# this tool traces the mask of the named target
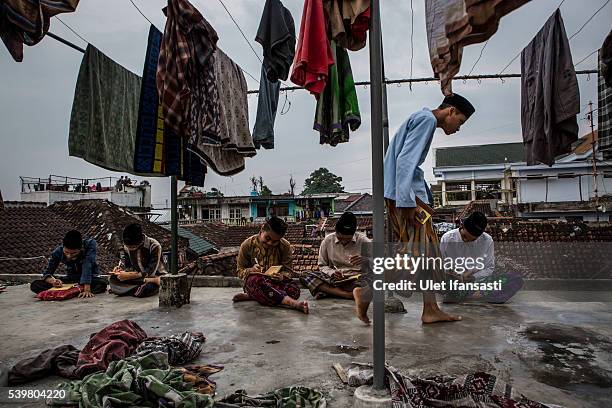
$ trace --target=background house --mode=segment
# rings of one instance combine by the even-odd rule
[[[580,138],[574,145],[571,153],[557,158],[556,163],[551,167],[544,165],[527,166],[523,158],[523,143],[510,143],[475,146],[454,147],[434,149],[435,161],[434,173],[440,188],[435,190],[436,200],[442,207],[452,207],[463,206],[475,200],[488,200],[494,208],[503,211],[513,207],[516,216],[527,218],[546,218],[573,217],[588,221],[609,221],[606,204],[612,193],[612,161],[605,161],[599,151],[596,156],[596,177],[593,162],[593,144],[597,142],[597,132]]]

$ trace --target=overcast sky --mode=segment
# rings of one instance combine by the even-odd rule
[[[4,46],[0,45],[0,76],[2,83],[0,98],[0,189],[5,200],[19,200],[19,176],[45,177],[51,174],[84,178],[120,176],[90,164],[81,159],[68,156],[68,129],[74,89],[82,54],[50,38],[46,38],[35,47],[26,47],[23,63],[15,63]],[[334,147],[319,145],[317,133],[312,130],[315,102],[314,97],[303,91],[288,92],[291,109],[287,114],[277,116],[275,150],[260,150],[255,158],[247,159],[245,171],[233,177],[221,177],[210,171],[205,184],[206,190],[216,186],[227,195],[249,194],[251,175],[261,176],[274,193],[288,192],[290,173],[296,179],[298,192],[303,188],[303,182],[314,169],[325,166],[342,178],[346,191],[371,191],[370,118],[369,88],[358,87],[362,120],[361,129],[351,134],[350,142]],[[60,15],[62,19],[96,47],[125,67],[141,76],[149,24],[127,0],[81,1],[75,13]],[[457,135],[448,137],[438,130],[432,147],[469,145],[521,141],[520,112],[520,80],[511,78],[503,83],[497,80],[454,82],[454,90],[470,99],[478,110]],[[534,0],[502,19],[498,31],[489,42],[473,74],[497,74],[532,38],[559,4],[561,0]],[[391,79],[410,77],[411,43],[411,13],[409,0],[385,0],[382,4],[382,15],[386,76]],[[218,32],[220,47],[246,71],[259,78],[260,64],[218,1],[191,0]],[[435,107],[442,98],[438,83],[431,83],[388,87],[388,98],[391,135],[412,112],[425,106]],[[575,63],[599,47],[611,28],[612,4],[608,4],[570,43]],[[414,40],[413,77],[431,77],[432,71],[428,57],[423,0],[414,0]],[[225,0],[226,5],[250,39],[255,37],[264,0]],[[576,32],[605,0],[566,0],[561,9],[568,37]],[[587,131],[587,122],[583,118],[589,101],[597,102],[597,76],[579,76],[581,99],[581,135]],[[166,2],[162,0],[134,0],[159,29],[163,31],[165,19],[161,11]],[[350,55],[355,80],[369,80],[368,47]],[[153,186],[153,203],[162,207],[169,198],[169,179],[149,179]],[[464,49],[461,74],[468,74],[484,45],[477,44]],[[51,31],[81,46],[87,45],[54,18]],[[303,0],[285,0],[284,4],[292,13],[299,29]],[[428,180],[433,181],[433,150],[423,166]],[[249,98],[251,130],[254,123],[257,100],[252,94]],[[596,68],[596,53],[580,65],[579,69]],[[505,72],[520,73],[520,57]],[[249,89],[257,89],[257,83],[246,74]],[[261,56],[261,47],[254,42],[257,53]],[[280,107],[286,98],[281,94]]]

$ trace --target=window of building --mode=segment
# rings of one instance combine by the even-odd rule
[[[277,205],[273,207],[274,211],[274,214],[279,217],[285,217],[289,216],[289,208],[288,204],[283,204],[285,205]]]
[[[476,195],[476,199],[501,199],[501,180],[478,180],[475,184]]]
[[[210,207],[206,207],[202,209],[202,219],[207,220],[212,220],[221,219],[221,210],[220,208]]]
[[[471,186],[471,182],[468,181],[464,182],[447,182],[446,187],[447,201],[471,201],[471,192],[470,190]]]
[[[262,217],[266,217],[268,216],[267,212],[267,208],[265,204],[258,204],[257,207],[257,217],[261,218]]]
[[[229,210],[229,215],[230,219],[241,219],[242,217],[242,207],[230,207]]]

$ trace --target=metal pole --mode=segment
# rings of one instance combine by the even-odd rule
[[[48,31],[46,35],[70,47],[82,53],[85,53],[85,49],[82,48],[78,46],[73,43],[66,40]]]
[[[373,257],[384,257],[384,244],[385,240],[384,225],[384,192],[383,153],[383,87],[382,58],[382,47],[379,0],[372,0],[371,5],[371,22],[369,44],[370,64],[371,100],[371,133],[372,155],[373,205],[373,235],[374,239],[373,252]],[[385,328],[384,291],[374,291],[373,298],[373,343],[374,389],[384,389],[385,365]]]
[[[176,176],[171,176],[171,236],[172,234],[171,241],[172,239],[171,248],[171,265],[170,263],[171,274],[178,274],[178,225],[177,202],[177,180]]]

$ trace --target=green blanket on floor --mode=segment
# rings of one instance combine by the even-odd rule
[[[193,390],[192,384],[183,381],[183,371],[171,368],[168,363],[168,354],[161,352],[153,352],[141,357],[135,357],[111,362],[108,368],[105,372],[91,374],[80,381],[67,382],[60,385],[58,389],[66,391],[65,398],[48,400],[47,404],[51,406],[78,406],[82,408],[148,407],[171,406],[177,408],[212,408],[214,404],[212,397],[208,395],[198,393]]]
[[[243,390],[239,390],[223,399],[215,404],[216,408],[262,407],[277,408],[275,407],[292,408],[306,407],[319,408],[324,408],[327,406],[325,397],[319,392],[311,388],[300,386],[294,386],[279,389],[265,394],[250,396]]]

